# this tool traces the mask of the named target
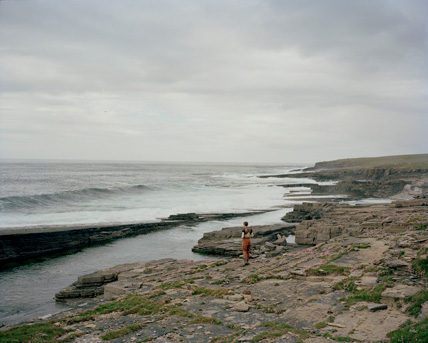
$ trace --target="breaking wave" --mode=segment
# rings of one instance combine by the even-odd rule
[[[0,211],[5,210],[12,210],[27,209],[52,206],[64,204],[69,204],[84,201],[94,200],[123,195],[141,194],[151,190],[151,187],[143,185],[135,185],[135,186],[108,188],[89,188],[78,190],[66,191],[49,194],[41,194],[25,196],[13,196],[0,198]]]

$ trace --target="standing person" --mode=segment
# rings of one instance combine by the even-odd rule
[[[242,240],[243,256],[244,262],[244,266],[249,264],[250,252],[251,244],[250,237],[253,237],[253,233],[252,229],[248,227],[248,223],[246,220],[243,224],[242,235],[241,234]]]

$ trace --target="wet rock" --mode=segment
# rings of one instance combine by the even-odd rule
[[[180,214],[170,215],[168,218],[168,220],[187,221],[197,221],[201,220],[200,216],[195,213],[188,213],[184,214]]]
[[[20,263],[25,263],[30,259],[41,257],[47,257],[61,255],[76,251],[76,250],[96,244],[104,244],[120,238],[129,237],[154,231],[172,228],[175,224],[171,222],[158,222],[156,223],[147,223],[123,225],[116,225],[96,227],[56,228],[44,229],[41,232],[36,229],[24,229],[2,230],[0,234],[0,264],[4,265],[11,262]]]

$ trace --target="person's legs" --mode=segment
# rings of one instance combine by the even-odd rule
[[[243,255],[244,263],[247,264],[248,264],[249,256],[249,250],[250,240],[246,238],[245,237],[242,241]]]
[[[248,239],[247,250],[247,257],[246,264],[249,264],[250,254],[251,244],[250,239]]]

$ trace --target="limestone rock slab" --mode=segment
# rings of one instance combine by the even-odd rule
[[[405,284],[396,284],[394,287],[385,289],[385,290],[382,294],[382,298],[398,298],[402,299],[413,295],[422,289],[420,287],[404,285]]]

